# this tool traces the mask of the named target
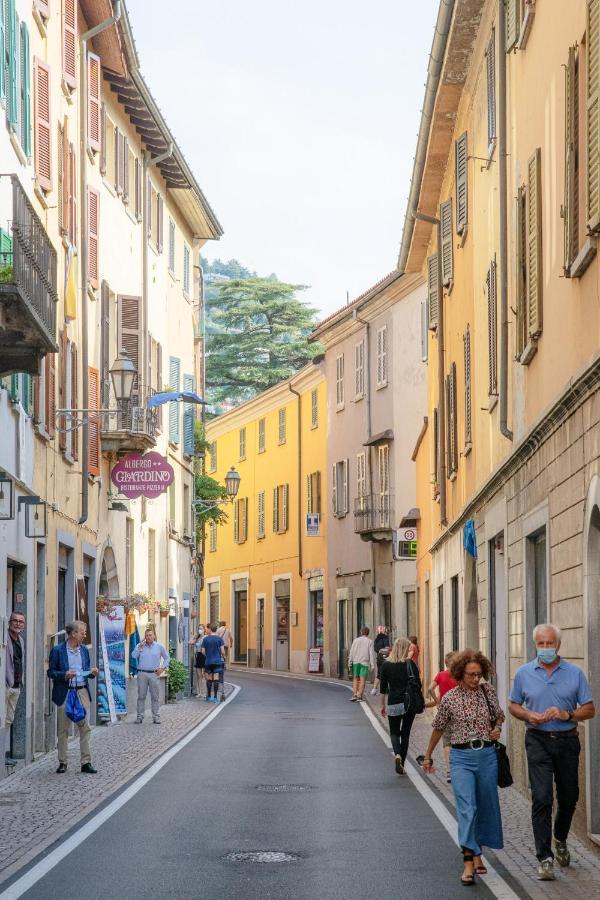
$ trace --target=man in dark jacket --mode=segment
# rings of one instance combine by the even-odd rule
[[[377,626],[377,634],[374,640],[374,647],[376,655],[376,675],[373,687],[371,690],[371,695],[374,696],[378,693],[380,682],[381,667],[382,663],[388,654],[391,646],[390,638],[384,625]]]
[[[91,699],[87,678],[94,678],[98,673],[97,667],[90,668],[90,657],[88,649],[83,643],[86,636],[86,624],[79,621],[74,621],[66,626],[67,639],[52,648],[49,659],[48,676],[53,682],[52,699],[57,709],[58,755],[59,766],[56,771],[60,774],[67,772],[68,743],[71,721],[66,714],[65,703],[70,686],[75,687],[79,699],[86,711],[85,718],[76,723],[79,733],[80,740],[81,772],[88,774],[96,774],[97,770],[92,766],[89,741],[91,730],[89,719]]]

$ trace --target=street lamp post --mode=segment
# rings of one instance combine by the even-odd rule
[[[69,423],[68,427],[59,430],[69,431],[83,426],[91,420],[96,420],[102,415],[117,415],[117,428],[122,427],[126,414],[127,407],[130,402],[134,383],[137,375],[137,371],[133,362],[122,349],[113,363],[109,371],[117,405],[117,409],[90,409],[89,407],[76,409],[72,408],[56,409],[56,423],[60,422],[61,418],[66,419]],[[83,418],[79,419],[79,414],[83,414]]]
[[[193,500],[192,505],[198,508],[203,512],[222,506],[229,502],[233,502],[238,493],[241,480],[241,477],[232,465],[225,477],[225,486],[227,497],[226,499],[217,499],[211,500],[197,499]]]

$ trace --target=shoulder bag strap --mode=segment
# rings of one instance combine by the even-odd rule
[[[491,705],[489,701],[488,693],[484,684],[482,684],[481,687],[487,707],[489,712],[490,720],[492,727],[495,727],[497,719],[493,716]]]

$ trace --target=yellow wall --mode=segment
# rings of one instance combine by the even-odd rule
[[[274,668],[274,581],[281,576],[289,577],[291,584],[291,619],[298,622],[290,626],[290,668],[295,671],[307,671],[307,649],[312,641],[308,580],[325,574],[327,497],[325,464],[326,400],[324,377],[317,366],[309,366],[296,376],[210,423],[207,428],[207,439],[217,446],[217,471],[210,472],[210,455],[207,455],[207,471],[222,484],[230,466],[235,466],[241,477],[238,498],[248,498],[248,531],[245,543],[234,542],[234,512],[227,506],[228,521],[217,528],[217,548],[212,552],[207,528],[205,579],[207,585],[219,583],[220,594],[219,617],[226,620],[243,643],[233,601],[233,578],[248,579],[247,652],[246,661],[252,666],[257,660],[257,606],[260,598],[264,598],[264,666]],[[307,475],[321,472],[321,522],[319,537],[306,537]],[[284,534],[273,531],[273,489],[282,484],[289,484],[288,528]],[[258,493],[265,490],[265,537],[257,538]],[[301,466],[299,491],[298,399],[289,387],[301,394]],[[279,445],[279,409],[286,409],[286,442]],[[311,392],[318,391],[318,427],[312,428]],[[265,452],[258,453],[258,421],[265,418]],[[246,459],[240,459],[240,428],[246,428]],[[205,621],[209,614],[206,588],[201,603],[201,621]],[[236,648],[236,657],[243,661],[245,647]],[[327,608],[325,596],[323,602],[324,616]]]

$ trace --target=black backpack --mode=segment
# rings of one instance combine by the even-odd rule
[[[425,703],[421,687],[420,677],[415,665],[411,660],[407,660],[408,672],[408,682],[405,694],[404,704],[405,712],[415,714],[422,714],[425,708]]]

